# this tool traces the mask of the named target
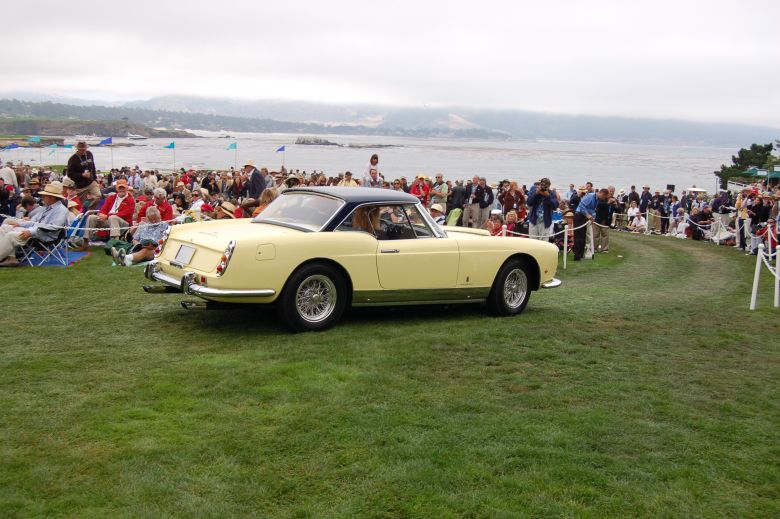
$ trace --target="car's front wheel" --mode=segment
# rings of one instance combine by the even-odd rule
[[[319,331],[328,328],[334,324],[341,318],[347,302],[347,291],[346,284],[340,272],[330,265],[322,263],[313,263],[304,266],[295,271],[286,284],[281,297],[279,308],[281,316],[290,327],[297,331]]]
[[[487,301],[489,310],[496,315],[503,316],[515,315],[521,313],[528,303],[530,296],[530,271],[526,262],[520,259],[512,259],[502,266],[495,280]]]

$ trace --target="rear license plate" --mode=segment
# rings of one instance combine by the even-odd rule
[[[182,265],[187,265],[191,260],[195,252],[195,248],[185,245],[181,245],[176,255],[175,260],[178,263]]]

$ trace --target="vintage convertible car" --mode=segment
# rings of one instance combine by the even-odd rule
[[[156,259],[146,266],[145,277],[165,285],[143,287],[149,292],[177,291],[213,302],[275,303],[283,319],[296,331],[324,329],[338,321],[346,307],[417,304],[484,303],[497,315],[519,314],[527,305],[531,291],[561,285],[555,277],[559,250],[552,244],[536,240],[492,237],[485,230],[438,226],[415,196],[378,188],[288,188],[255,219],[222,220],[173,226],[158,248]]]

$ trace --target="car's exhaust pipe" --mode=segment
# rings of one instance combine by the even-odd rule
[[[176,293],[181,293],[181,290],[175,287],[162,285],[144,285],[143,288],[145,292],[153,294]]]

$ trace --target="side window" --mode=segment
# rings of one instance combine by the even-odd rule
[[[379,230],[376,237],[381,240],[415,239],[416,237],[408,218],[407,214],[402,206],[380,206]]]
[[[428,238],[435,237],[434,233],[431,230],[423,217],[419,212],[417,206],[409,204],[404,207],[414,232],[418,238]]]

